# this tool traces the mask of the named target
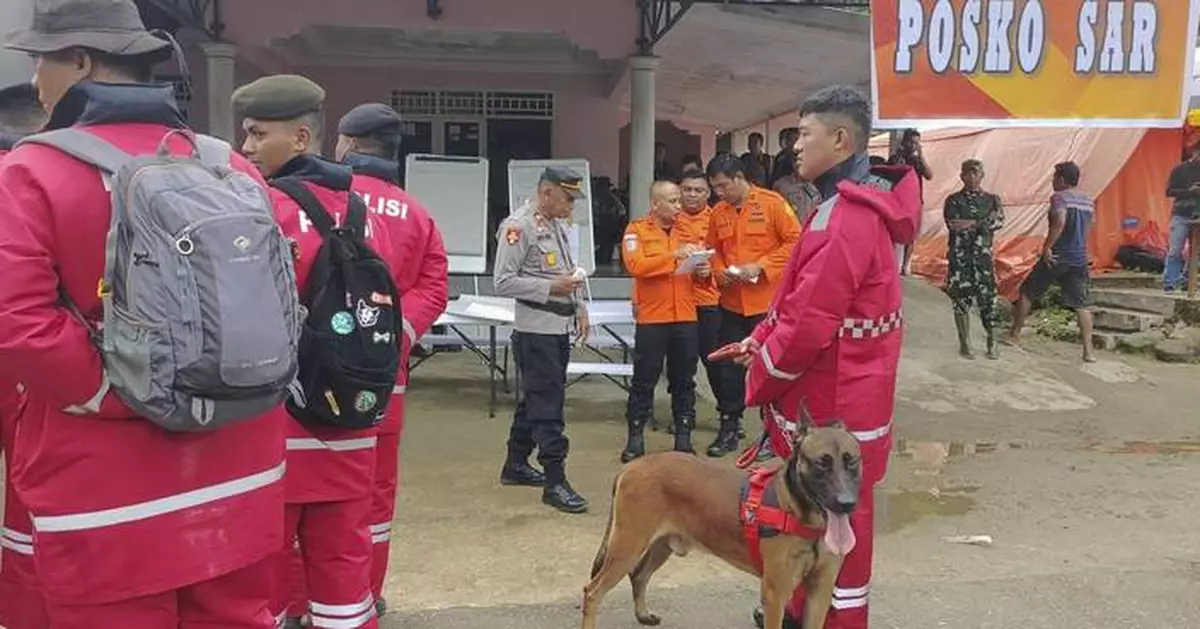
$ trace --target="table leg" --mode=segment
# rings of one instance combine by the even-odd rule
[[[1190,230],[1190,252],[1188,266],[1188,282],[1187,287],[1189,299],[1196,299],[1197,290],[1198,274],[1200,274],[1200,241],[1200,224],[1193,223]]]
[[[496,359],[497,337],[496,326],[492,325],[489,328],[489,365],[490,385],[491,389],[490,394],[489,418],[494,418],[497,401],[496,372]]]

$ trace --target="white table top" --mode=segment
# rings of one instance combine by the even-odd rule
[[[435,325],[512,325],[514,321],[515,300],[507,298],[469,295],[465,295],[449,302],[446,310],[436,321]],[[597,325],[634,324],[631,301],[626,300],[594,300],[587,304],[590,324]]]

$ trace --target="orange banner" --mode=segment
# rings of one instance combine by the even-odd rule
[[[934,121],[955,125],[982,126],[1066,126],[1179,127],[1186,116],[1200,8],[1199,0],[872,0],[872,77],[877,128],[911,127]]]

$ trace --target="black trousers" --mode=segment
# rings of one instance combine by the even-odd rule
[[[745,409],[745,385],[746,369],[730,361],[720,363],[722,384],[718,397],[718,411],[724,415],[732,415],[740,418]],[[721,315],[719,341],[721,345],[741,341],[750,335],[757,325],[765,319],[765,314],[746,316],[722,308]]]
[[[720,328],[722,317],[721,307],[715,306],[703,306],[697,308],[698,328],[699,357],[705,368],[709,384],[717,401],[722,400],[722,372],[720,363],[710,363],[707,356],[720,346]]]
[[[695,412],[695,376],[697,365],[697,322],[636,325],[635,333],[634,372],[627,404],[627,420],[631,426],[644,426],[651,418],[653,411],[654,389],[662,373],[665,358],[671,404],[672,416],[676,422],[685,422],[688,427],[694,424]]]
[[[567,334],[555,335],[514,332],[512,337],[513,357],[521,379],[521,397],[515,411],[508,441],[508,454],[510,462],[526,461],[536,447],[538,451],[538,460],[544,470],[549,485],[557,484],[565,481],[565,462],[570,444],[564,433],[564,411],[566,371],[570,353],[570,342]]]

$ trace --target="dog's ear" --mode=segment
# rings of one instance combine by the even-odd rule
[[[799,436],[805,436],[816,427],[815,421],[802,400],[801,400],[798,415],[797,427]]]

